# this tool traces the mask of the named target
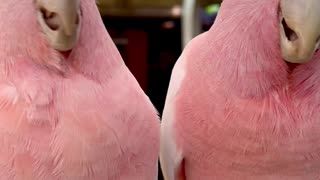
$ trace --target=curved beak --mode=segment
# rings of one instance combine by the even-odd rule
[[[71,49],[75,43],[77,39],[79,31],[80,11],[80,0],[35,0],[35,1],[39,16],[38,15],[39,20],[44,32],[47,36],[52,46],[58,50],[62,51],[66,51]]]
[[[281,52],[283,59],[289,62],[294,63],[305,63],[309,62],[312,58],[315,52],[319,48],[320,32],[320,0],[280,0],[281,15],[280,24],[280,44]]]

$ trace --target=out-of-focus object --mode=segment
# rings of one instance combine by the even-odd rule
[[[159,1],[153,0],[98,0],[98,6],[100,10],[102,16],[117,17],[143,17],[152,18],[150,17],[159,18],[181,18],[182,24],[182,45],[183,47],[194,37],[202,32],[201,7],[204,7],[214,3],[217,4],[221,3],[222,0],[163,0]]]
[[[220,4],[220,1],[206,0],[185,0],[183,1],[182,20],[182,43],[183,47],[185,47],[189,41],[202,32],[202,19],[204,19],[200,16],[204,14],[202,13],[201,15],[201,7],[206,6],[205,9],[205,14],[208,15],[213,15],[212,24],[215,19],[215,15],[218,12],[220,5],[216,4],[210,4],[210,2],[219,2]]]
[[[201,10],[201,14],[202,30],[203,32],[208,31],[211,27],[215,21],[217,14],[220,8],[220,4],[212,4],[200,9]]]
[[[99,8],[102,15],[102,16],[133,17],[158,17],[156,18],[163,17],[173,17],[180,18],[181,13],[181,0],[160,0],[162,1],[150,0],[99,0],[98,3]]]
[[[186,46],[189,41],[194,37],[199,34],[200,34],[201,30],[200,13],[200,6],[198,1],[196,0],[185,0],[183,1],[182,19],[182,34],[183,38],[182,39],[182,45],[185,46]]]
[[[220,4],[211,4],[207,6],[206,5],[205,10],[206,14],[214,14],[218,12],[220,8]]]
[[[185,0],[160,0],[162,1],[154,0],[97,0],[98,5],[102,16],[110,16],[133,17],[175,17],[180,18],[181,13],[179,14],[176,13],[177,7],[181,7]],[[196,0],[200,7],[204,7],[209,4],[216,3],[221,3],[222,0]]]

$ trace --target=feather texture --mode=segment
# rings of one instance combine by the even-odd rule
[[[172,141],[182,154],[185,179],[192,180],[210,180],[214,179],[233,180],[303,180],[307,179],[315,180],[320,178],[320,153],[319,88],[320,84],[317,80],[320,74],[317,69],[320,65],[318,52],[311,63],[299,66],[291,71],[281,57],[279,48],[278,11],[278,0],[263,0],[259,1],[249,0],[236,1],[232,0],[224,0],[215,23],[209,31],[195,38],[184,51],[179,61],[184,61],[185,67],[176,64],[177,68],[184,68],[185,74],[178,92],[173,99],[167,102],[165,106],[175,108],[163,112],[165,118],[171,113],[174,117],[172,124]],[[162,122],[170,121],[167,117]],[[167,163],[161,166],[169,166]]]
[[[0,144],[0,180],[127,180],[148,180],[156,178],[159,147],[160,126],[156,111],[150,101],[123,62],[119,53],[105,29],[94,0],[82,0],[81,4],[83,20],[81,26],[81,35],[78,43],[67,59],[50,47],[47,42],[37,23],[35,9],[31,0],[25,0],[19,1],[14,0],[1,3],[0,8],[0,26],[3,30],[0,34]]]

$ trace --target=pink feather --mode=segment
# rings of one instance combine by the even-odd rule
[[[182,153],[179,167],[186,180],[315,180],[320,178],[320,101],[319,84],[320,72],[319,53],[315,55],[314,59],[310,64],[300,65],[291,72],[285,62],[281,57],[279,48],[278,11],[279,0],[244,0],[240,1],[230,0],[225,0],[214,25],[209,31],[195,38],[184,51],[179,61],[185,61],[185,75],[175,96],[168,100],[166,107],[171,103],[175,110],[172,128],[173,138],[177,151]],[[179,172],[175,172],[177,176],[184,179]],[[170,110],[164,112],[165,117]],[[167,164],[163,164],[165,170]]]
[[[155,109],[123,62],[119,53],[105,29],[94,0],[82,0],[81,5],[83,17],[80,38],[78,43],[67,60],[62,55],[51,48],[47,42],[37,22],[35,8],[32,0],[11,0],[1,3],[0,10],[0,75],[0,180],[7,180],[122,180],[148,180],[157,178],[157,167],[159,148],[159,120]]]

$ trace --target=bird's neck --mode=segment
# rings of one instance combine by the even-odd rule
[[[210,45],[212,52],[211,56],[218,60],[214,64],[214,68],[216,72],[220,72],[222,80],[227,78],[230,86],[229,88],[239,92],[242,96],[261,97],[271,91],[285,88],[288,83],[288,66],[282,59],[278,45],[279,43],[278,30],[276,24],[271,20],[263,20],[263,14],[261,14],[262,17],[257,16],[251,17],[251,24],[249,19],[241,19],[240,22],[235,18],[234,22],[228,19],[219,20],[208,33],[208,39],[212,40]]]
[[[116,71],[122,66],[124,65],[122,58],[113,41],[107,31],[104,25],[100,15],[97,7],[93,1],[82,1],[82,9],[83,15],[81,25],[80,38],[78,42],[76,47],[74,48],[74,52],[70,54],[70,58],[72,62],[72,66],[79,72],[91,79],[99,81],[105,81],[111,78]]]
[[[320,67],[319,58],[320,60],[320,54],[317,54],[309,64],[299,65],[294,65],[286,63],[282,58],[280,53],[277,36],[272,36],[272,33],[264,28],[255,28],[255,30],[244,33],[238,33],[235,29],[234,33],[230,33],[217,38],[214,34],[209,32],[207,39],[214,39],[211,43],[212,48],[210,48],[212,52],[210,55],[213,63],[212,73],[220,75],[219,79],[224,81],[229,90],[237,93],[241,96],[253,98],[262,98],[271,93],[283,93],[290,94],[290,96],[296,96],[304,97],[307,95],[319,96],[318,88],[320,90],[320,74],[318,70]]]

